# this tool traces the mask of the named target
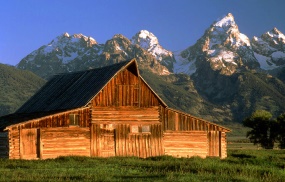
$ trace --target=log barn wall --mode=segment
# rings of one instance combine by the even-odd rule
[[[188,156],[180,153],[178,150],[173,149],[170,143],[176,143],[175,146],[178,146],[185,151],[193,151],[188,155],[195,155],[200,153],[200,157],[211,156],[216,156],[222,158],[227,158],[226,143],[226,130],[223,128],[217,125],[185,113],[181,112],[171,109],[165,108],[161,108],[161,112],[164,113],[163,127],[165,132],[164,135],[165,151],[170,154],[174,156]],[[198,147],[201,149],[195,150],[190,144],[186,145],[185,141],[178,139],[183,137],[183,135],[187,136],[185,139],[188,137],[188,141],[194,142],[199,139],[206,141]],[[199,131],[205,134],[198,137],[197,132],[199,133]],[[195,132],[190,134],[183,131],[192,131]],[[176,137],[169,137],[169,132]],[[177,151],[177,153],[174,152]]]
[[[72,127],[74,128],[65,128],[61,127],[63,128],[46,128],[40,129],[40,159],[55,158],[61,156],[77,155],[80,156],[90,156],[90,129],[88,128]]]
[[[152,156],[163,155],[162,132],[161,124],[159,121],[159,112],[158,107],[143,108],[131,107],[94,107],[92,113],[91,142],[91,155],[94,156],[106,157],[113,156],[138,156],[143,158]]]
[[[8,129],[9,141],[9,159],[34,159],[44,157],[46,156],[42,155],[41,157],[40,153],[43,149],[40,147],[41,131],[43,129],[54,128],[58,128],[58,130],[66,130],[66,131],[70,130],[70,127],[75,127],[69,125],[70,121],[69,114],[79,114],[78,130],[85,128],[89,130],[90,118],[90,112],[89,108],[81,108],[83,109],[78,109],[60,113],[51,115],[44,117],[28,121],[14,126]],[[65,141],[66,143],[70,138],[68,134],[67,135],[63,135],[63,137],[67,137]],[[66,145],[66,150],[73,150],[71,146]],[[60,140],[64,140],[64,138],[55,138]],[[73,153],[74,155],[77,153]],[[90,139],[90,132],[89,137]],[[34,145],[37,144],[37,146]],[[90,149],[90,143],[89,146]],[[70,147],[70,149],[67,148]]]
[[[93,124],[91,128],[91,141],[93,141],[91,144],[91,156],[105,157],[116,156],[135,156],[144,158],[152,156],[159,156],[164,154],[162,142],[162,135],[161,126],[158,122],[157,124],[152,123],[144,124],[146,123],[135,124],[131,123],[125,124],[111,123],[109,124]],[[149,127],[149,132],[144,132],[142,127]],[[134,130],[132,129],[137,128]]]
[[[0,132],[0,158],[7,158],[9,157],[8,136],[8,132]]]
[[[20,133],[18,128],[16,127],[14,127],[8,131],[9,139],[9,159],[20,159]]]
[[[164,143],[164,147],[165,155],[170,155],[176,157],[187,157],[198,156],[204,158],[208,155],[208,151],[207,132],[205,131],[166,131],[168,132],[164,132],[164,138],[163,136]]]

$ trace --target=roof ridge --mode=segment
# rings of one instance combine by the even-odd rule
[[[130,60],[123,61],[112,64],[106,66],[102,66],[94,68],[83,70],[70,72],[66,72],[58,73],[54,75],[53,74],[53,78],[55,76],[60,76],[70,74],[76,74],[81,73],[88,72],[101,69],[104,68],[104,69],[117,66],[117,65],[122,64],[122,67],[125,63],[126,64],[132,61],[134,59],[130,59]]]

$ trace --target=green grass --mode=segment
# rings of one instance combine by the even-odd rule
[[[284,181],[285,177],[285,150],[228,150],[228,159],[210,158],[202,159],[198,157],[186,158],[175,158],[167,156],[155,157],[143,159],[133,157],[93,158],[73,156],[74,157],[60,157],[56,159],[48,160],[16,160],[0,159],[0,181]]]

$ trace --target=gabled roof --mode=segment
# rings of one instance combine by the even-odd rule
[[[0,117],[0,131],[4,129],[5,127],[23,122],[29,120],[69,110],[87,106],[90,101],[101,91],[116,74],[125,69],[129,69],[134,74],[141,78],[144,83],[150,88],[164,106],[167,106],[163,101],[150,87],[142,78],[139,74],[137,63],[135,59],[130,60],[118,63],[105,67],[92,69],[84,71],[69,73],[60,74],[53,77],[34,95],[25,103],[13,114],[8,115]]]
[[[93,97],[97,95],[112,78],[119,72],[127,67],[131,66],[133,71],[138,75],[138,70],[136,61],[134,59],[122,62],[108,66],[100,68],[93,69],[85,71],[61,74],[55,76],[50,80],[33,96],[22,106],[14,113],[33,113],[42,112],[59,111],[77,108],[85,106]]]

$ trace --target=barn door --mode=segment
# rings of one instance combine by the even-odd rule
[[[38,129],[21,129],[20,132],[20,153],[21,159],[34,159],[39,158],[39,133]]]
[[[100,133],[100,156],[102,157],[106,157],[115,156],[115,139],[114,134],[115,130],[113,129],[111,129],[101,128]]]
[[[91,151],[91,156],[106,157],[114,156],[116,155],[115,148],[116,150],[115,143],[115,130],[112,124],[92,124],[91,129]]]

